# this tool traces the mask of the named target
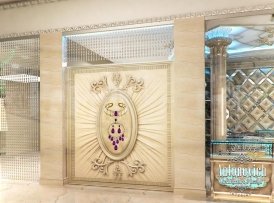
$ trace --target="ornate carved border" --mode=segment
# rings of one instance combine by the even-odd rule
[[[4,10],[13,9],[17,8],[24,7],[32,6],[41,4],[52,3],[60,1],[66,1],[64,0],[26,0],[22,1],[17,1],[9,3],[4,3],[0,5],[0,10]]]
[[[247,7],[242,7],[226,9],[215,10],[209,11],[196,12],[183,14],[166,16],[160,17],[140,19],[131,20],[127,21],[122,21],[100,24],[84,25],[80,26],[59,28],[43,30],[39,30],[30,32],[14,33],[3,35],[0,36],[0,39],[7,38],[20,37],[24,36],[37,35],[44,33],[59,32],[67,32],[80,31],[89,30],[104,29],[114,27],[127,26],[131,25],[146,24],[152,23],[167,22],[172,21],[176,19],[183,19],[197,17],[204,17],[208,19],[216,17],[239,15],[239,14],[243,15],[252,12],[269,12],[274,11],[274,4],[268,4],[264,5],[259,5]],[[19,3],[15,3],[19,5],[14,7],[29,6],[27,5],[47,3],[61,1],[65,0],[31,0],[25,2]],[[10,7],[13,7],[11,3]],[[22,4],[22,6],[18,6]]]

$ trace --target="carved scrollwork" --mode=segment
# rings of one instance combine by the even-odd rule
[[[123,174],[122,170],[119,164],[118,163],[115,167],[115,170],[114,168],[113,174],[116,178],[117,179],[121,179]]]
[[[246,154],[242,153],[238,154],[240,155],[235,156],[230,159],[229,160],[233,162],[241,163],[242,164],[248,162],[252,162],[253,160],[253,158],[252,158]]]
[[[100,170],[98,171],[104,174],[102,175],[108,175],[108,169],[111,164],[115,162],[111,161],[109,161],[105,162],[101,160],[98,158],[96,159],[95,160],[91,162],[92,168],[94,170]]]
[[[137,172],[142,173],[146,172],[145,171],[145,164],[140,162],[139,160],[136,160],[131,164],[127,162],[123,161],[121,163],[125,164],[128,169],[128,175],[130,176],[134,176],[132,175],[139,173]]]
[[[107,89],[108,85],[107,81],[107,77],[104,76],[101,80],[97,81],[93,81],[91,84],[91,91],[96,93],[97,94],[101,93],[103,90]]]
[[[127,76],[127,81],[125,87],[124,85],[124,89],[132,88],[132,91],[135,92],[140,92],[143,88],[144,90],[144,80],[142,78],[138,80],[136,79],[132,76]]]
[[[91,162],[92,168],[93,170],[97,170],[104,175],[108,175],[109,167],[114,163],[116,163],[117,164],[114,169],[113,171],[113,175],[118,178],[119,176],[121,179],[122,173],[123,175],[122,170],[119,164],[120,163],[126,166],[126,167],[128,171],[128,176],[129,176],[133,177],[135,174],[140,173],[144,173],[146,165],[140,161],[138,160],[133,161],[133,163],[129,163],[125,161],[111,161],[113,160],[102,161],[101,159],[97,158],[95,160]]]

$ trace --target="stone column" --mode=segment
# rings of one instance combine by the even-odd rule
[[[216,37],[206,41],[206,46],[210,47],[211,69],[211,135],[212,139],[225,139],[227,131],[226,116],[226,64],[227,54],[226,50],[227,46],[231,43],[231,39],[227,37]]]
[[[175,20],[174,25],[174,40],[175,60],[173,63],[173,70],[172,77],[174,106],[173,104],[172,139],[173,142],[172,147],[173,153],[174,183],[173,187],[175,193],[184,195],[184,197],[190,198],[194,198],[197,200],[204,200],[206,195],[205,188],[205,124],[204,120],[205,114],[205,99],[205,90],[204,83],[205,79],[204,66],[205,63],[204,58],[204,32],[205,22],[203,17],[197,17],[199,18],[179,19]]]
[[[40,35],[40,111],[40,138],[41,142],[40,149],[41,158],[40,163],[41,168],[40,183],[43,184],[52,184],[63,185],[66,174],[65,173],[65,139],[63,133],[63,101],[62,94],[63,96],[62,83],[62,32],[57,32],[55,33],[45,33]]]

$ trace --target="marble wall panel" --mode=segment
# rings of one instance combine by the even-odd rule
[[[63,93],[62,88],[62,33],[49,33],[40,35],[40,75],[41,79],[40,96],[40,105],[41,111],[40,116],[41,130],[40,128],[41,144],[41,175],[40,182],[47,184],[63,184],[63,180],[65,175],[64,159],[65,161],[63,130],[63,102],[62,97]]]
[[[204,24],[204,19],[202,18],[197,18],[181,20],[175,20],[174,32],[175,56],[173,81],[174,90],[173,129],[174,176],[174,192],[199,191],[205,195],[205,147],[204,106]]]

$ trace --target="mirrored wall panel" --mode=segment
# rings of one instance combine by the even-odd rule
[[[227,72],[227,108],[229,113],[227,123],[228,130],[233,133],[256,132],[263,130],[267,130],[274,129],[274,69],[273,65],[268,67],[250,68],[243,68],[229,69]]]

